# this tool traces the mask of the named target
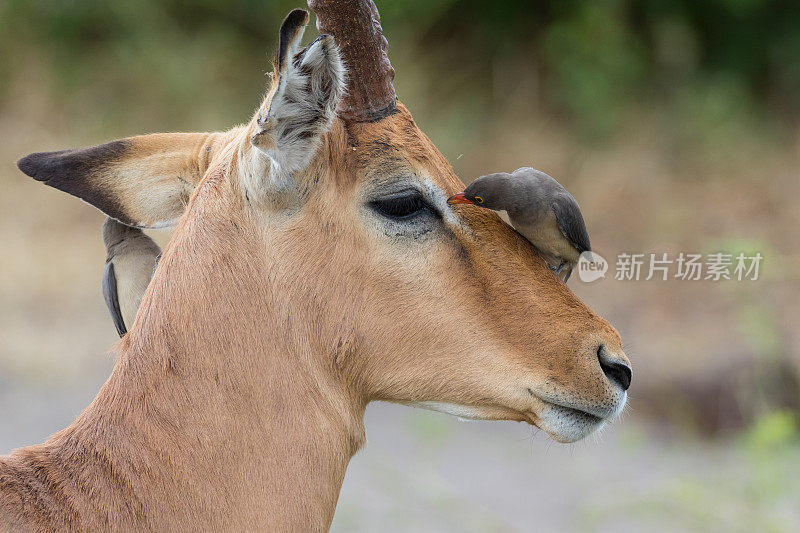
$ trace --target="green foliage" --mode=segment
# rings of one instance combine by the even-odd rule
[[[544,57],[553,77],[551,93],[558,105],[580,117],[584,126],[591,128],[590,133],[602,134],[619,125],[619,119],[632,100],[637,99],[643,85],[646,62],[640,43],[625,25],[623,3],[616,0],[581,3],[570,15],[556,21],[547,29],[545,37]]]
[[[621,491],[609,486],[603,495],[597,495],[578,507],[577,516],[580,529],[590,531],[619,528],[620,522],[655,524],[663,531],[730,531],[741,532],[762,531],[779,532],[796,530],[797,520],[797,503],[800,499],[800,485],[797,480],[800,469],[800,449],[797,445],[800,436],[797,413],[788,411],[775,411],[764,416],[740,439],[723,443],[713,448],[696,443],[689,447],[686,443],[661,450],[653,467],[670,473],[661,480],[647,485],[637,485],[637,490],[627,492],[628,497],[619,498]],[[686,457],[695,457],[689,464],[683,463]]]
[[[800,421],[798,417],[798,413],[793,411],[781,410],[764,415],[744,436],[744,442],[748,449],[755,453],[772,453],[777,449],[784,448],[800,440]]]
[[[687,146],[726,146],[759,125],[752,117],[768,115],[773,122],[791,124],[800,110],[800,3],[790,0],[595,0],[502,1],[462,0],[412,0],[396,2],[379,1],[385,32],[400,62],[398,71],[424,67],[437,76],[424,93],[443,114],[491,115],[523,80],[534,80],[526,98],[512,102],[514,106],[544,107],[570,119],[590,140],[607,138],[637,106],[665,103],[673,135],[686,136]],[[93,103],[109,102],[109,112],[127,98],[135,98],[178,121],[197,111],[188,105],[200,84],[210,86],[209,98],[231,98],[230,115],[246,114],[253,100],[244,97],[265,84],[252,65],[268,70],[267,54],[271,52],[280,20],[292,8],[304,4],[297,0],[234,0],[228,3],[209,0],[7,0],[0,4],[0,91],[7,89],[20,64],[32,59],[43,63],[54,92],[66,98],[90,81],[105,97],[92,99]]]

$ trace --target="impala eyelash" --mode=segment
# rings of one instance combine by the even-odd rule
[[[429,205],[422,196],[415,194],[409,194],[405,195],[389,197],[373,201],[369,203],[370,207],[385,217],[396,220],[405,220],[410,219],[424,212],[435,214],[438,216],[438,212]]]

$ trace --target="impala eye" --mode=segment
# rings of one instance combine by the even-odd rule
[[[474,199],[475,203],[479,204],[483,204],[484,203],[484,199],[480,196],[475,196]]]
[[[421,214],[431,212],[431,209],[424,199],[418,194],[409,194],[405,195],[385,198],[373,201],[369,205],[376,211],[386,217],[393,219],[408,219]]]

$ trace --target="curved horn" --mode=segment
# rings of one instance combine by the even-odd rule
[[[396,108],[396,96],[393,86],[394,71],[388,58],[387,51],[388,43],[383,34],[377,9],[372,0],[308,0],[308,4],[317,16],[317,28],[320,33],[333,35],[336,43],[340,49],[348,72],[347,92],[340,102],[338,114],[346,121],[366,122],[378,120],[393,113]]]

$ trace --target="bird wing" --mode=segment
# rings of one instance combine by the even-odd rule
[[[556,217],[558,226],[565,238],[581,253],[592,250],[589,237],[581,211],[577,203],[571,195],[558,197],[551,205]]]
[[[127,331],[120,309],[117,291],[117,282],[114,270],[114,266],[112,262],[108,262],[104,271],[102,282],[102,290],[106,304],[119,335],[122,337]]]

